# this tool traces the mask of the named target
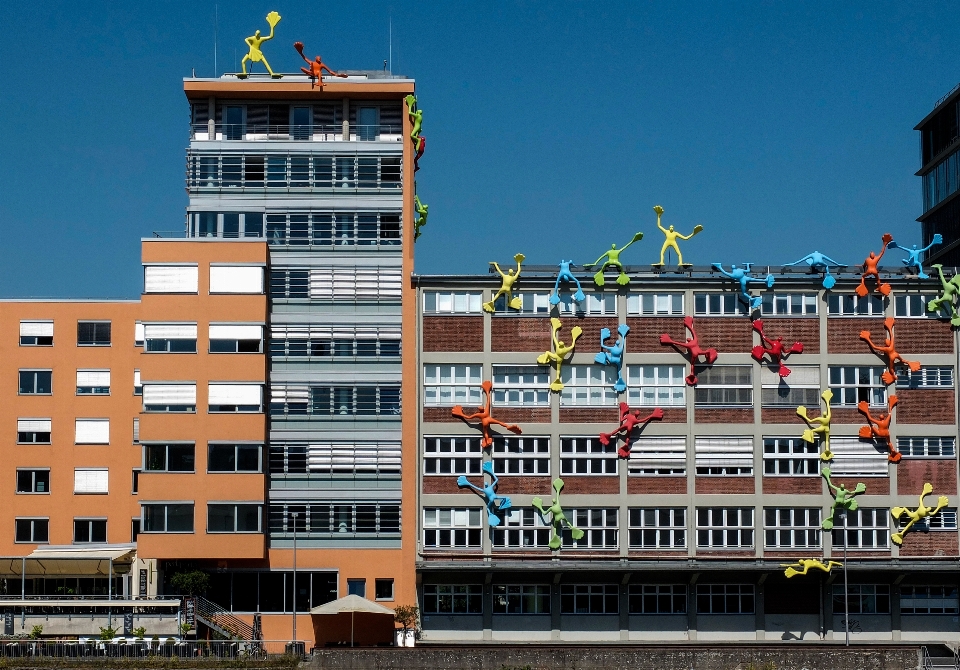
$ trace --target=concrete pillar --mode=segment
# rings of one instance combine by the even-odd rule
[[[688,640],[693,641],[697,640],[697,610],[696,587],[696,583],[700,573],[694,573],[689,580],[687,595],[687,616]]]
[[[755,615],[756,639],[761,640],[765,639],[765,632],[766,628],[765,621],[765,603],[764,599],[765,591],[765,581],[768,575],[763,573],[759,578],[756,588],[755,599]]]
[[[618,594],[619,598],[619,615],[620,641],[625,642],[629,640],[629,584],[631,573],[626,573],[623,577],[620,585]]]
[[[349,141],[350,137],[349,114],[350,106],[350,102],[348,98],[343,98],[342,117],[342,133],[344,141]]]
[[[550,602],[551,606],[551,641],[560,641],[560,624],[561,620],[560,597],[560,585],[561,573],[554,574],[553,582],[551,585],[551,598]]]
[[[892,641],[897,642],[901,641],[901,625],[900,590],[900,584],[905,575],[899,575],[891,586],[891,625]]]
[[[486,573],[483,588],[483,640],[486,641],[492,640],[492,627],[493,605],[492,582],[492,573]]]
[[[212,140],[216,140],[216,100],[213,96],[208,99],[208,139]]]

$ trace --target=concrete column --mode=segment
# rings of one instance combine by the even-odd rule
[[[830,639],[833,634],[833,620],[834,616],[833,609],[833,599],[832,595],[834,582],[837,576],[838,572],[832,572],[824,583],[824,589],[822,595],[823,601],[824,623],[824,639]]]
[[[349,114],[350,106],[350,102],[348,98],[343,98],[342,117],[342,132],[344,141],[349,141],[350,137]]]
[[[763,573],[759,578],[756,588],[755,599],[755,614],[756,640],[764,640],[766,628],[765,621],[765,603],[764,599],[765,591],[765,581],[768,575]]]
[[[629,589],[630,573],[626,573],[623,577],[619,589],[619,615],[620,641],[625,642],[629,640],[629,601],[628,597]]]
[[[216,100],[213,96],[208,99],[208,139],[212,140],[216,140]]]
[[[561,574],[557,573],[554,577],[551,587],[551,641],[560,641],[560,624],[561,620],[560,597],[560,584]]]
[[[694,642],[697,638],[697,610],[696,587],[696,583],[700,573],[694,573],[689,580],[687,596],[688,639]]]
[[[493,606],[492,583],[492,573],[486,573],[483,589],[483,640],[486,641],[492,640],[492,626]]]
[[[901,641],[901,625],[900,590],[900,585],[905,575],[899,575],[891,586],[891,625],[892,641],[897,642]]]

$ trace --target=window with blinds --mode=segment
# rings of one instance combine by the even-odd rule
[[[753,475],[753,437],[723,436],[711,437],[697,436],[695,440],[695,466],[697,475]]]
[[[74,494],[105,494],[109,493],[108,484],[108,470],[104,468],[75,468],[74,487]]]
[[[880,451],[874,442],[862,440],[855,436],[831,436],[831,449],[834,454],[834,458],[830,465],[833,476],[876,476],[883,477],[888,476],[888,453],[886,449]]]
[[[197,329],[197,323],[144,323],[143,328],[143,334],[145,351],[152,353],[162,352],[173,353],[196,353]]]
[[[271,475],[303,475],[326,478],[348,478],[377,477],[398,478],[401,472],[401,442],[386,440],[377,442],[356,442],[350,441],[273,443],[270,447],[269,466]]]
[[[272,326],[270,352],[272,357],[316,357],[320,358],[339,357],[355,357],[359,358],[378,357],[399,357],[401,352],[401,333],[398,327],[367,327],[339,326],[285,325],[287,326]]]
[[[51,444],[52,422],[50,418],[34,419],[17,419],[17,444]]]
[[[109,438],[110,426],[109,419],[81,419],[79,418],[75,420],[75,444],[109,444],[110,440]]]
[[[762,364],[760,368],[761,386],[761,399],[763,407],[788,407],[793,409],[801,405],[812,407],[818,406],[820,399],[820,370],[818,366],[790,366],[791,374],[787,377],[780,377],[777,368]]]
[[[110,370],[90,370],[78,369],[76,375],[76,395],[110,395],[110,379],[111,375]]]
[[[381,302],[400,301],[402,286],[401,271],[400,267],[382,266],[358,267],[310,268],[310,299],[332,301]]]
[[[147,382],[143,386],[143,404],[145,412],[196,412],[196,383],[168,384],[151,383]]]
[[[264,270],[263,266],[239,265],[210,265],[210,293],[255,294],[264,294]]]
[[[208,386],[208,411],[212,413],[221,412],[242,412],[257,413],[262,412],[263,383],[243,384],[211,383]]]
[[[53,346],[54,321],[20,321],[20,337],[19,342],[21,346]]]
[[[263,325],[231,324],[209,324],[209,353],[258,353],[262,352],[263,330]]]
[[[686,437],[649,436],[638,438],[632,441],[628,466],[630,475],[686,475]]]
[[[198,293],[198,265],[144,265],[144,293]]]
[[[753,403],[753,395],[752,366],[741,366],[727,365],[709,367],[698,373],[699,381],[694,391],[695,405],[702,406],[750,407]]]
[[[353,502],[275,502],[269,506],[269,531],[272,537],[287,537],[295,533],[299,536],[322,537],[332,540],[358,538],[370,538],[399,539],[401,528],[401,507],[400,500]]]

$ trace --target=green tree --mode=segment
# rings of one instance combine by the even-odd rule
[[[209,575],[201,570],[192,570],[175,573],[170,581],[171,585],[178,590],[184,595],[191,596],[203,595],[209,589]]]

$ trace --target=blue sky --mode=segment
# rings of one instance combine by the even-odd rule
[[[695,262],[778,264],[795,260],[815,248],[851,265],[861,261],[886,230],[906,244],[919,243],[920,190],[917,123],[960,78],[960,16],[954,3],[644,3],[288,2],[219,2],[219,70],[233,70],[245,36],[264,26],[265,13],[274,8],[284,16],[265,52],[276,71],[296,71],[300,64],[291,42],[301,40],[334,68],[379,68],[388,57],[388,25],[393,23],[393,69],[416,78],[428,147],[418,174],[419,193],[430,206],[429,224],[416,247],[418,273],[486,272],[486,262],[523,252],[531,263],[592,262],[612,241],[622,245],[638,230],[648,235],[621,259],[633,265],[655,261],[661,241],[651,206],[665,207],[664,221],[686,231],[699,222],[706,230],[685,248],[685,259]],[[139,239],[157,230],[181,230],[184,218],[184,159],[189,117],[180,79],[193,71],[209,77],[214,65],[215,2],[89,2],[6,3],[0,9],[7,57],[0,99],[0,297],[134,297],[140,293]]]

